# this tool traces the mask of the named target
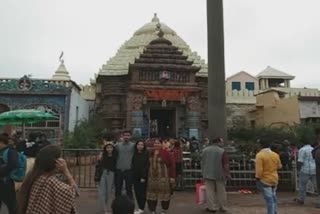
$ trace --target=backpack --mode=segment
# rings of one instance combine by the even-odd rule
[[[25,157],[24,152],[17,152],[17,165],[15,169],[13,170],[12,171],[9,176],[12,180],[16,182],[22,182],[26,174],[27,160],[26,155]],[[8,161],[8,156],[9,148],[7,148],[3,153],[3,159],[6,164]]]

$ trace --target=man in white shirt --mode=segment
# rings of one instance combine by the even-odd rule
[[[310,142],[306,139],[302,139],[304,146],[299,150],[298,157],[297,166],[298,164],[299,180],[299,191],[298,198],[294,200],[299,204],[304,204],[305,196],[306,198],[307,186],[308,182],[311,181],[315,186],[316,182],[316,168],[315,161],[312,155],[313,148],[310,144]]]

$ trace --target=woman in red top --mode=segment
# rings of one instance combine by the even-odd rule
[[[149,170],[148,177],[147,196],[147,200],[149,208],[151,213],[155,213],[158,201],[161,201],[162,211],[163,214],[166,213],[169,208],[171,196],[173,191],[173,187],[175,183],[175,164],[174,157],[170,154],[168,150],[170,146],[170,141],[162,141],[162,143],[155,143],[155,150],[151,154],[149,158]]]

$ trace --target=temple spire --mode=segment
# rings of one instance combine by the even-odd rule
[[[157,18],[157,13],[154,13],[154,18],[153,16],[152,22],[158,22],[159,24],[160,21],[158,17]]]
[[[67,70],[64,64],[64,60],[63,58],[64,52],[62,51],[59,58],[60,64],[58,68],[55,72],[55,73],[52,77],[53,80],[60,80],[67,81],[71,80],[71,78],[68,71]]]

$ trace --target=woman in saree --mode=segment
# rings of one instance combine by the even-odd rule
[[[168,211],[170,204],[171,197],[172,195],[175,182],[175,163],[173,155],[168,151],[170,146],[170,142],[165,140],[164,141],[155,143],[155,150],[151,154],[149,158],[149,170],[148,174],[147,197],[147,201],[149,209],[153,214],[155,213],[158,201],[161,201],[162,214],[164,214]]]

